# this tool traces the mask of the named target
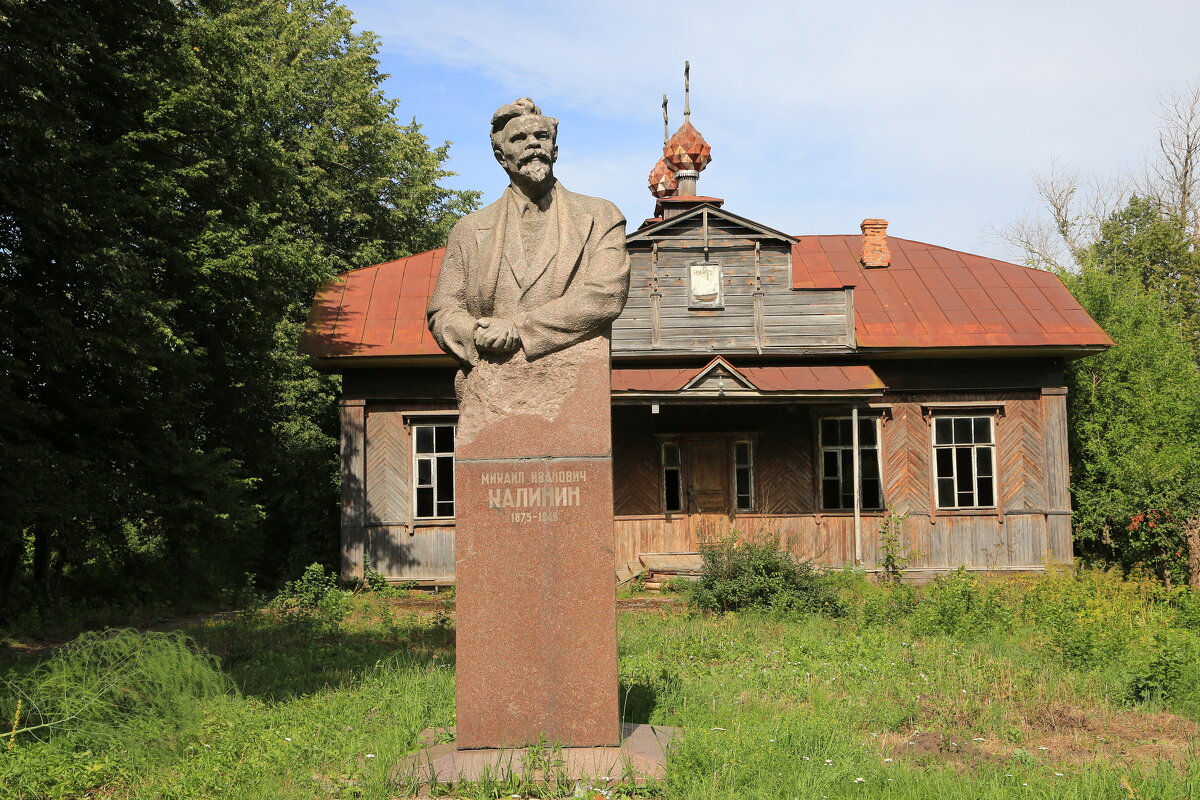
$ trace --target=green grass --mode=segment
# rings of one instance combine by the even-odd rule
[[[622,697],[626,719],[683,727],[663,784],[643,794],[665,798],[1122,798],[1200,798],[1200,686],[1186,660],[1199,631],[1193,598],[1145,581],[1087,572],[984,584],[959,577],[920,591],[870,586],[854,575],[835,577],[847,609],[843,618],[746,612],[713,617],[676,612],[622,613],[619,624]],[[131,634],[111,638],[106,656],[84,642],[49,659],[20,658],[0,666],[8,689],[0,694],[0,797],[221,798],[388,798],[402,796],[386,777],[392,764],[417,749],[422,728],[453,724],[453,631],[440,606],[419,613],[370,595],[354,597],[345,620],[267,611],[203,624],[182,636]],[[24,696],[21,726],[48,720],[96,695],[104,696],[76,720],[8,738],[17,696]],[[512,784],[468,787],[464,797],[503,797],[535,787]]]

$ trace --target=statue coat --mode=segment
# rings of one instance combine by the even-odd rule
[[[570,192],[557,182],[552,189],[554,215],[547,222],[546,239],[557,238],[556,246],[542,247],[524,263],[514,263],[525,258],[517,230],[508,230],[508,204],[512,202],[510,188],[498,201],[459,220],[450,233],[438,281],[427,308],[428,325],[439,345],[462,361],[467,370],[482,360],[474,345],[475,321],[483,317],[510,318],[518,328],[524,360],[533,361],[605,332],[623,308],[629,289],[629,261],[625,247],[625,219],[610,201]],[[513,308],[496,308],[497,283],[508,268],[525,277]]]

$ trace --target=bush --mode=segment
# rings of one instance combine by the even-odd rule
[[[916,606],[911,625],[914,632],[920,634],[942,634],[968,638],[1011,619],[1011,611],[1002,601],[1000,588],[987,586],[979,577],[961,567],[953,572],[938,576],[926,587]]]
[[[402,591],[416,586],[416,582],[408,581],[401,587],[393,587],[387,577],[376,569],[373,565],[368,554],[363,554],[363,577],[361,583],[361,587],[382,597],[398,597]]]
[[[1118,570],[1083,570],[1075,573],[1055,568],[1030,581],[1021,602],[1024,615],[1031,623],[1045,631],[1051,647],[1066,665],[1080,669],[1092,669],[1119,662],[1131,652],[1152,647],[1150,632],[1169,621],[1172,612],[1167,602],[1169,594],[1158,580],[1144,572],[1135,572],[1126,577]]]
[[[1200,591],[1188,589],[1183,589],[1176,598],[1176,607],[1175,624],[1180,627],[1190,629],[1200,634]]]
[[[672,593],[685,594],[690,592],[693,582],[690,578],[683,576],[674,576],[663,583],[661,587],[660,591],[664,593]]]
[[[864,625],[892,624],[907,618],[916,609],[916,590],[909,584],[888,581],[879,585],[867,584],[860,589],[861,603],[861,618]]]
[[[298,620],[315,622],[328,627],[334,627],[348,615],[350,609],[349,602],[351,594],[339,588],[337,576],[331,572],[327,572],[318,562],[308,566],[300,578],[286,583],[281,591],[270,603],[271,608],[285,613]]]
[[[735,535],[701,548],[702,568],[700,579],[690,587],[690,603],[700,610],[711,614],[755,608],[781,612],[796,611],[841,616],[846,606],[829,580],[815,569],[811,562],[798,560],[789,553],[779,550],[775,543],[737,542]]]
[[[1155,635],[1155,654],[1149,664],[1130,679],[1129,688],[1130,699],[1140,702],[1159,702],[1190,716],[1196,716],[1200,709],[1200,639],[1187,631],[1167,630]]]

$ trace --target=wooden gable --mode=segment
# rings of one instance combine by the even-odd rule
[[[675,217],[645,227],[628,237],[631,266],[631,291],[624,312],[613,324],[613,356],[676,355],[702,353],[798,353],[846,351],[855,347],[851,288],[794,289],[791,272],[794,238],[707,203]]]

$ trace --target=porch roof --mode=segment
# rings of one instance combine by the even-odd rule
[[[677,366],[655,367],[633,367],[613,366],[611,382],[613,394],[668,394],[687,395],[691,389],[698,393],[712,393],[713,387],[706,378],[719,375],[729,383],[718,392],[727,395],[784,393],[789,394],[816,394],[879,393],[887,387],[868,365],[835,366],[829,365],[800,366],[792,365],[766,366],[736,366],[724,357],[717,357],[705,365],[682,368]]]

